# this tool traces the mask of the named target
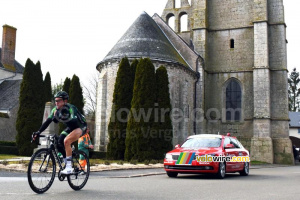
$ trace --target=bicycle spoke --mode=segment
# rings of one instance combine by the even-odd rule
[[[71,188],[75,190],[79,190],[84,187],[88,179],[90,170],[89,160],[87,156],[84,152],[80,151],[75,151],[74,153],[73,151],[72,159],[74,171],[74,173],[68,176],[68,182]]]
[[[54,180],[55,176],[55,169],[56,171],[55,160],[51,153],[50,155],[47,150],[48,149],[41,149],[36,152],[32,157],[28,167],[28,179],[30,186],[32,190],[38,193],[42,193],[48,190],[52,184]]]

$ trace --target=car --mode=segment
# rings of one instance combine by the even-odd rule
[[[166,172],[169,177],[177,177],[178,174],[204,174],[206,173],[215,174],[218,178],[223,179],[226,173],[232,173],[239,172],[243,176],[249,175],[250,161],[249,151],[244,148],[242,144],[238,141],[236,137],[231,136],[229,132],[227,135],[209,134],[202,134],[189,136],[186,140],[182,145],[176,145],[174,150],[166,153],[164,160],[164,168]]]

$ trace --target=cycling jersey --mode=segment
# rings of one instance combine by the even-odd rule
[[[64,123],[67,127],[62,133],[62,134],[67,135],[74,130],[78,128],[81,128],[84,135],[86,128],[87,124],[85,118],[78,110],[74,105],[68,103],[61,109],[57,109],[55,106],[52,110],[51,113],[47,119],[42,125],[39,131],[42,132],[47,128],[52,121],[56,123],[60,122]],[[68,114],[62,114],[62,112],[68,110]],[[67,117],[67,118],[64,117],[68,116]]]

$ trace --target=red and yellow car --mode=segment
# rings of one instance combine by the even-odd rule
[[[174,150],[167,153],[164,160],[164,168],[166,172],[169,177],[177,177],[178,173],[193,174],[201,174],[208,173],[215,174],[219,178],[224,178],[226,173],[230,173],[239,172],[240,175],[247,176],[249,173],[249,166],[250,162],[249,153],[237,139],[236,137],[233,137],[228,134],[226,136],[222,135],[210,134],[201,134],[197,135],[189,136],[185,142],[181,145],[176,145]]]

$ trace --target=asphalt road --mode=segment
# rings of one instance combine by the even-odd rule
[[[159,175],[148,175],[151,174],[162,174],[164,169],[131,170],[122,170],[92,173],[86,186],[80,191],[73,191],[68,185],[67,181],[61,182],[56,179],[50,189],[45,193],[41,195],[35,194],[30,188],[27,182],[26,174],[0,171],[0,192],[1,200],[38,199],[57,199],[61,200],[68,199],[147,199],[252,199],[300,199],[300,193],[299,187],[300,179],[300,166],[292,166],[290,167],[258,168],[250,170],[250,175],[246,177],[240,176],[237,174],[228,174],[225,179],[221,180],[217,179],[212,176],[202,175],[187,175],[181,174],[176,178],[168,178],[165,174]],[[148,176],[134,176],[143,174]]]

